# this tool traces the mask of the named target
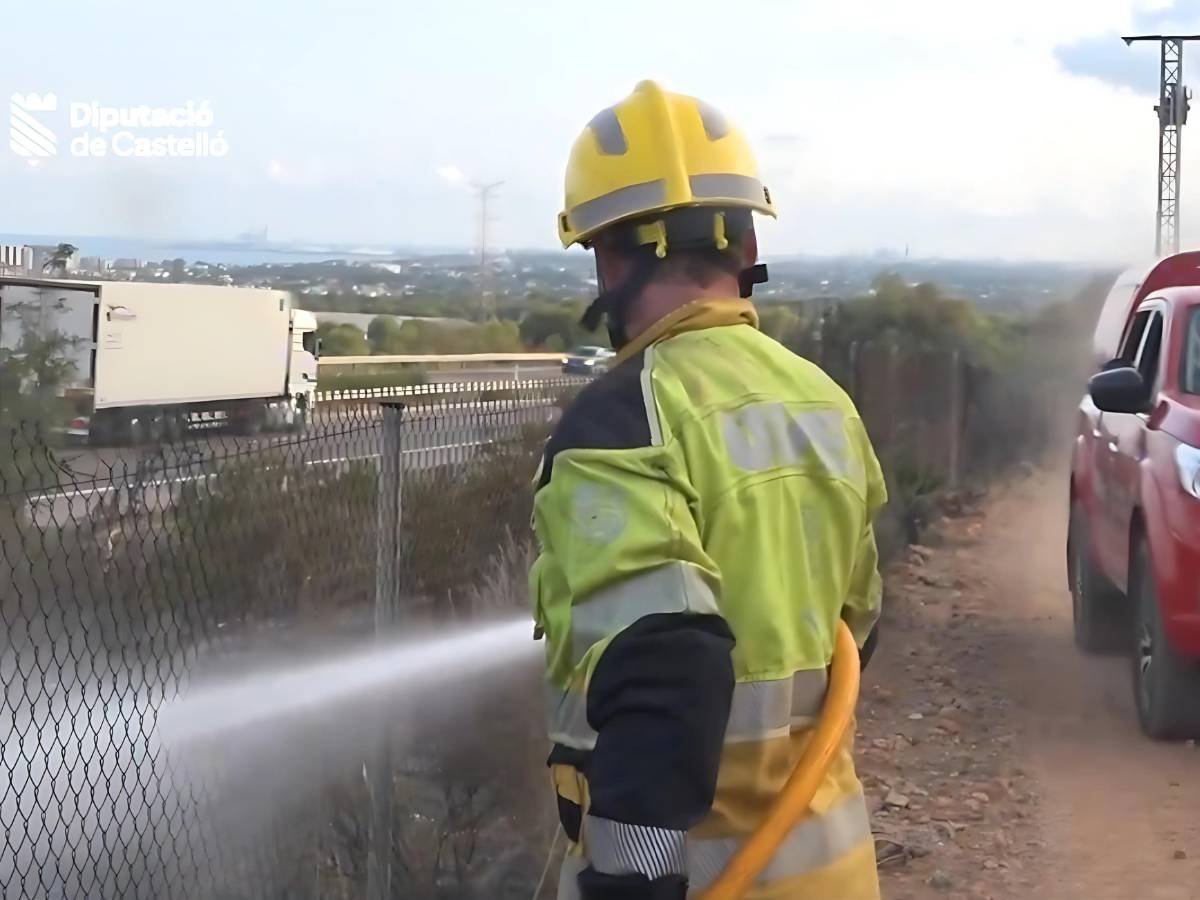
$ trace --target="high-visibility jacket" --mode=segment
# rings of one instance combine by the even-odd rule
[[[534,519],[541,552],[530,577],[536,621],[545,634],[547,714],[553,749],[550,762],[563,825],[572,843],[560,882],[560,897],[693,897],[718,874],[775,800],[803,749],[824,697],[838,619],[846,620],[862,646],[879,619],[881,591],[872,521],[886,495],[881,471],[852,401],[824,373],[757,330],[757,317],[749,301],[706,301],[688,305],[665,318],[622,351],[611,371],[589,384],[566,411],[547,446],[539,475]],[[804,819],[787,838],[749,896],[753,900],[865,900],[879,896],[873,844],[861,786],[852,764],[852,728]]]

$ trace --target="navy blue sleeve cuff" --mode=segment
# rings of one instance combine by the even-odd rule
[[[699,822],[712,806],[735,680],[731,655],[735,640],[726,622],[720,616],[677,613],[646,615],[611,640],[588,683],[587,720],[599,735],[587,769],[592,815],[619,823],[685,831]]]

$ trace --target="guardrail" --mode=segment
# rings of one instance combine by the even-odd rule
[[[562,383],[582,383],[588,380],[583,376],[567,376],[550,380],[536,379],[430,383],[417,385],[364,388],[353,388],[318,391],[315,396],[318,403],[390,399],[419,396],[440,396],[450,394],[494,392],[492,391],[531,390]]]
[[[474,365],[490,365],[510,363],[560,362],[563,357],[563,353],[492,353],[488,354],[418,354],[351,356],[324,356],[319,361],[319,366],[336,367],[347,367],[389,365],[437,367],[451,365],[464,368]]]

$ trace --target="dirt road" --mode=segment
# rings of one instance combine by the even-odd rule
[[[1194,746],[1153,744],[1137,731],[1125,658],[1085,659],[1073,647],[1063,559],[1065,522],[1062,479],[1038,474],[1011,485],[977,510],[941,522],[929,537],[930,548],[918,548],[890,571],[888,625],[880,655],[865,675],[866,694],[860,721],[863,778],[873,802],[876,836],[893,862],[883,865],[885,896],[894,900],[941,897],[1181,900],[1200,897],[1200,752]]]

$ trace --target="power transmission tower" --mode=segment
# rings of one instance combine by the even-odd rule
[[[1200,35],[1141,35],[1122,37],[1128,46],[1135,42],[1156,41],[1160,43],[1160,80],[1159,103],[1155,108],[1159,121],[1159,152],[1157,218],[1155,253],[1160,256],[1165,252],[1176,253],[1180,250],[1180,195],[1181,139],[1182,127],[1186,123],[1190,98],[1183,84],[1183,49],[1185,42],[1200,40]]]
[[[493,193],[506,182],[502,180],[489,183],[477,183],[473,185],[479,203],[479,269],[478,288],[480,299],[480,309],[481,319],[486,319],[488,310],[488,287],[489,283],[488,260],[488,250],[489,202]]]

